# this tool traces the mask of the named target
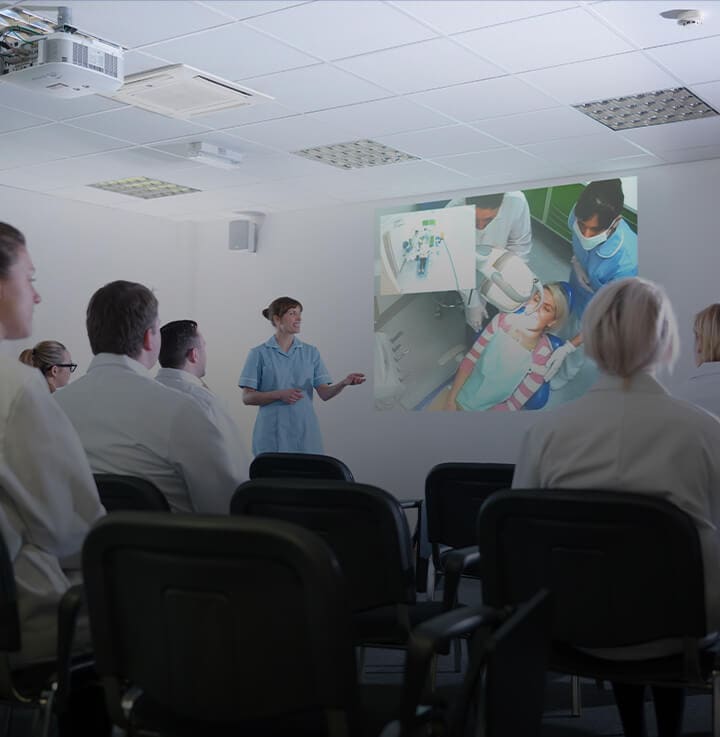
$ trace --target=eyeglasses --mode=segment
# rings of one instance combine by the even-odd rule
[[[55,366],[60,367],[64,367],[69,369],[70,373],[74,373],[78,366],[78,364],[74,363],[57,363],[59,364],[54,364]]]

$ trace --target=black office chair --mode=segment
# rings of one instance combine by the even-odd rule
[[[81,587],[73,587],[66,592],[58,607],[58,655],[55,661],[22,667],[12,667],[11,656],[21,651],[22,639],[13,564],[2,536],[0,534],[0,711],[4,725],[3,734],[12,734],[14,729],[21,725],[31,737],[45,737],[52,734],[56,717],[62,714],[67,708],[73,674],[83,668],[88,667],[88,663],[72,663],[72,642],[76,623],[83,600]]]
[[[551,670],[604,680],[665,686],[688,686],[713,691],[713,735],[720,736],[720,673],[717,668],[717,646],[701,644],[707,633],[703,565],[698,532],[693,520],[676,506],[662,498],[616,491],[543,489],[506,491],[492,496],[482,508],[476,526],[482,565],[484,601],[490,605],[518,603],[543,585],[551,590],[555,601],[550,659]],[[683,653],[650,660],[609,660],[587,653],[587,649],[623,647],[668,638],[682,638]]]
[[[444,562],[449,550],[476,544],[476,518],[483,503],[494,491],[511,487],[514,470],[514,464],[478,463],[443,463],[433,467],[426,477],[425,490],[425,506],[427,517],[427,535],[431,545],[433,566],[435,570],[434,585],[430,589],[434,599],[435,586],[444,573]],[[479,571],[471,567],[465,570],[464,575],[478,577]]]
[[[113,474],[93,474],[101,501],[107,512],[122,510],[151,511],[171,511],[170,506],[164,494],[151,482],[145,479],[133,476]]]
[[[340,460],[329,455],[281,452],[269,452],[260,454],[254,458],[250,465],[249,474],[249,479],[272,478],[295,478],[328,479],[354,481],[353,476],[349,468]]]
[[[83,552],[83,564],[97,669],[103,678],[108,706],[114,723],[132,734],[155,732],[179,737],[202,734],[225,735],[356,737],[373,722],[361,706],[367,703],[357,686],[350,617],[344,580],[329,546],[311,532],[279,521],[237,517],[160,515],[137,512],[119,512],[104,519],[89,533]],[[434,650],[451,637],[502,624],[513,611],[482,608],[451,611],[451,619],[432,624],[418,645],[423,654]],[[423,697],[424,673],[413,675],[409,664],[406,678],[408,693],[403,699],[400,737],[416,737],[418,721],[426,718],[417,707]]]
[[[240,485],[231,501],[231,513],[278,519],[300,525],[317,533],[330,545],[349,584],[351,608],[354,614],[355,637],[357,645],[404,646],[413,626],[450,608],[442,602],[418,602],[416,597],[410,535],[406,518],[398,501],[385,491],[372,486],[344,481],[285,479],[255,479]]]

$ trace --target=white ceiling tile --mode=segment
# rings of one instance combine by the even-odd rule
[[[635,0],[614,0],[592,4],[591,12],[597,14],[641,48],[675,43],[720,34],[720,14],[718,10],[717,0],[695,0],[684,5],[670,0],[644,0],[640,3]],[[704,11],[704,23],[680,27],[676,20],[662,17],[660,13],[683,7]]]
[[[600,161],[606,158],[616,158],[626,156],[640,155],[647,153],[615,133],[608,132],[599,134],[531,144],[524,146],[523,150],[549,161],[557,161],[561,163],[575,163],[595,161]]]
[[[40,117],[56,120],[64,120],[83,115],[124,107],[124,104],[99,95],[90,95],[72,99],[56,99],[50,95],[29,90],[14,84],[0,82],[0,104],[24,112]]]
[[[353,133],[358,138],[368,138],[413,130],[419,130],[447,124],[449,120],[446,116],[401,98],[386,99],[346,106],[308,114],[309,118],[325,124],[344,127]]]
[[[72,186],[68,187],[64,187],[53,190],[52,195],[59,198],[122,209],[129,203],[127,201],[133,199],[129,196],[121,194],[84,186]]]
[[[145,51],[173,62],[186,64],[229,80],[237,80],[315,64],[317,59],[245,26],[240,21],[226,26],[195,34],[190,38],[181,38],[146,47]]]
[[[680,163],[688,161],[696,161],[720,158],[720,143],[712,145],[696,147],[680,148],[662,152],[662,158],[666,161],[672,163]]]
[[[526,19],[460,34],[453,37],[490,61],[513,73],[575,62],[602,56],[607,56],[633,50],[629,44],[581,8]]]
[[[469,51],[447,39],[435,39],[355,57],[336,62],[338,66],[398,93],[409,93],[497,76],[503,73],[501,69],[479,58]]]
[[[604,126],[572,108],[560,107],[512,116],[499,117],[474,123],[474,127],[481,131],[511,144],[518,145],[603,132],[607,130]]]
[[[172,183],[180,185],[210,191],[231,187],[253,185],[259,182],[258,178],[246,174],[242,168],[242,164],[232,171],[201,164],[193,165],[185,169],[179,169],[172,174]]]
[[[388,92],[383,89],[326,64],[319,64],[312,66],[246,80],[247,85],[258,91],[273,96],[278,103],[302,112],[308,112],[388,97]]]
[[[72,121],[72,125],[87,130],[91,130],[135,143],[145,143],[198,133],[206,132],[207,128],[187,121],[167,117],[133,107],[127,107],[120,110],[102,113],[81,118]]]
[[[297,0],[284,1],[280,0],[206,0],[202,3],[211,8],[216,9],[232,17],[239,19],[243,19],[270,13],[290,7],[303,4]]]
[[[260,30],[326,60],[352,56],[435,37],[435,33],[424,25],[389,6],[375,0],[335,0],[331,2],[308,3],[247,21],[247,25]]]
[[[124,61],[124,74],[126,77],[135,73],[144,72],[168,65],[172,63],[171,61],[164,59],[145,53],[137,51],[130,51],[124,54],[123,63]]]
[[[396,0],[391,4],[430,24],[441,31],[449,34],[484,27],[575,7],[577,3],[558,0],[549,2],[520,0],[504,0],[500,2],[489,0],[478,2],[467,2],[467,0]]]
[[[622,132],[624,137],[650,151],[664,156],[664,152],[675,149],[714,145],[720,142],[720,115],[716,117],[650,126]]]
[[[310,147],[349,141],[353,139],[352,132],[341,127],[321,123],[306,116],[295,116],[295,117],[279,119],[227,129],[225,132],[242,139],[258,143],[288,152]]]
[[[648,49],[646,52],[648,56],[661,64],[686,84],[693,84],[720,80],[720,36]]]
[[[717,111],[720,111],[720,81],[701,84],[691,86],[691,91],[693,92]]]
[[[590,172],[594,175],[601,172],[613,172],[619,175],[632,175],[637,169],[660,165],[665,163],[663,159],[649,154],[639,154],[641,155],[613,158],[602,158],[583,162],[582,167],[586,172]]]
[[[670,75],[646,57],[643,52],[633,52],[624,54],[546,69],[524,73],[520,77],[565,103],[575,104],[649,91],[657,90],[677,86],[677,81]]]
[[[243,162],[243,172],[251,176],[256,176],[264,181],[270,181],[311,176],[327,177],[334,171],[333,167],[302,157],[286,153],[250,153]]]
[[[549,108],[557,106],[558,102],[522,81],[512,76],[505,76],[410,95],[407,99],[464,122]]]
[[[7,132],[15,130],[30,128],[48,123],[47,119],[35,116],[19,111],[3,107],[0,107],[0,132]]]
[[[3,152],[0,158],[0,168],[5,169],[20,165],[46,162],[121,148],[126,145],[121,141],[101,135],[87,132],[58,123],[7,133],[0,135],[0,148]]]
[[[454,156],[440,157],[436,159],[437,163],[463,173],[473,176],[482,176],[494,174],[508,174],[518,172],[527,172],[531,175],[543,162],[526,152],[515,148],[502,148],[479,153],[468,153]]]
[[[63,0],[63,5],[71,7],[73,24],[79,29],[131,48],[220,25],[228,22],[227,17],[198,3],[161,0],[124,0],[120,2],[109,2],[105,0]]]
[[[429,130],[409,132],[395,135],[377,137],[378,141],[401,151],[425,158],[434,158],[440,156],[471,152],[484,151],[496,148],[502,148],[504,144],[468,126],[462,125],[453,125]]]
[[[173,181],[172,177],[176,171],[187,171],[189,164],[186,160],[164,154],[156,150],[144,148],[134,148],[81,157],[32,166],[20,166],[12,171],[13,183],[20,187],[42,191],[49,191],[65,187],[75,187],[97,182],[139,176]]]
[[[260,98],[255,98],[261,100],[257,104],[242,106],[204,115],[194,116],[193,120],[204,125],[217,129],[228,128],[251,123],[255,123],[273,119],[294,116],[297,112],[272,101],[265,101]]]
[[[151,148],[173,156],[177,156],[186,161],[194,161],[189,156],[189,143],[199,141],[222,147],[234,152],[242,154],[244,160],[251,154],[262,154],[267,155],[275,153],[272,149],[260,144],[241,139],[224,131],[209,131],[200,135],[196,134],[172,139],[165,141],[161,141],[151,144]]]

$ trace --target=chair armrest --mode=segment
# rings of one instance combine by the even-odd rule
[[[399,503],[402,509],[407,509],[418,508],[422,505],[423,501],[422,499],[414,499],[412,500],[401,500]]]
[[[471,546],[464,548],[459,548],[452,551],[445,557],[445,582],[443,596],[443,607],[444,611],[448,611],[456,605],[460,580],[463,571],[469,566],[478,563],[481,559],[481,555],[477,546]]]
[[[57,679],[56,708],[59,714],[65,707],[70,689],[73,647],[78,617],[86,602],[83,585],[79,584],[68,589],[63,596],[58,606],[58,630]]]
[[[414,629],[410,638],[407,651],[401,710],[401,722],[404,726],[403,734],[413,734],[410,728],[416,717],[430,672],[434,655],[442,650],[446,650],[451,640],[468,634],[482,627],[494,628],[511,614],[512,609],[497,609],[485,606],[457,608],[426,621]]]

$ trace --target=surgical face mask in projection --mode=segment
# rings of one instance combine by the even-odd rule
[[[589,251],[607,241],[614,231],[617,224],[621,218],[617,217],[606,230],[593,236],[589,237],[583,235],[579,227],[577,219],[575,221],[573,225],[573,229],[579,240],[580,244],[584,250]]]

